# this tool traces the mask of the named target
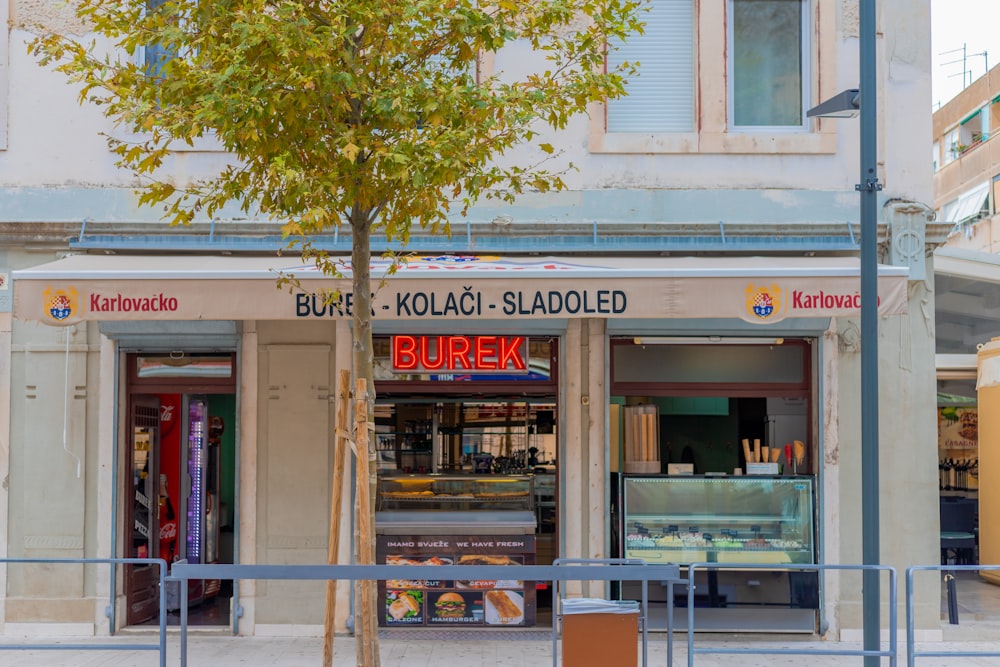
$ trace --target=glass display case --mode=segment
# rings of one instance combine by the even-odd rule
[[[693,563],[699,562],[789,564],[813,563],[815,558],[813,522],[813,479],[809,477],[731,476],[724,477],[624,475],[622,482],[622,502],[621,523],[623,556],[652,562]]]
[[[511,511],[534,512],[533,476],[527,475],[475,475],[415,474],[383,474],[378,481],[377,507],[379,511],[393,512],[439,510],[458,511]]]

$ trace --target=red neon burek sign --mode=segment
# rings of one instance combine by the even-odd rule
[[[392,371],[409,373],[426,371],[471,373],[486,372],[528,373],[527,338],[522,336],[428,336],[398,335],[391,338]]]

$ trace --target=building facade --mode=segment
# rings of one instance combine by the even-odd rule
[[[934,145],[933,149],[935,204],[939,221],[951,227],[945,244],[935,252],[937,371],[941,433],[939,441],[940,490],[943,507],[960,507],[962,502],[976,509],[980,563],[995,561],[995,532],[991,528],[998,504],[984,492],[996,475],[996,464],[989,461],[987,440],[978,433],[978,417],[991,409],[982,400],[990,384],[980,372],[978,355],[1000,332],[1000,315],[995,306],[995,295],[1000,277],[997,237],[996,184],[1000,174],[1000,157],[993,139],[998,122],[1000,90],[997,68],[991,69],[934,113]]]
[[[507,478],[533,486],[523,544],[511,562],[624,556],[675,561],[861,563],[858,283],[858,127],[849,121],[807,119],[804,110],[857,83],[857,7],[831,0],[696,3],[692,0],[654,0],[645,37],[629,41],[622,53],[645,64],[629,97],[573,121],[550,141],[579,167],[563,192],[527,194],[512,205],[478,204],[449,239],[414,237],[409,248],[420,256],[378,293],[375,308],[379,401],[375,419],[383,478],[381,558],[464,558],[458,545],[438,554],[408,552],[406,537],[470,535],[471,512],[512,509],[497,493],[476,507],[468,480]],[[231,215],[172,230],[136,204],[133,178],[116,170],[99,132],[114,132],[96,109],[76,105],[76,91],[26,57],[28,17],[65,30],[80,29],[59,9],[15,4],[2,54],[7,132],[0,156],[4,253],[0,353],[9,398],[0,407],[3,555],[10,558],[181,556],[213,563],[325,563],[338,374],[351,366],[351,319],[312,295],[311,286],[329,285],[284,256],[275,225]],[[896,567],[937,562],[933,271],[926,255],[944,237],[927,205],[933,178],[920,137],[929,135],[930,118],[908,112],[930,100],[929,2],[887,0],[879,12],[880,298],[879,338],[882,560]],[[3,580],[0,628],[14,634],[44,623],[67,634],[102,634],[147,622],[156,591],[142,568],[81,569],[78,577],[56,578],[38,566],[10,565]],[[858,636],[861,625],[860,586],[846,573],[812,582],[770,572],[765,582],[727,574],[712,582],[703,628]],[[230,592],[222,582],[203,582],[191,593],[206,606],[225,599],[223,626],[241,634],[321,631],[324,597],[305,584],[246,581]],[[409,618],[433,626],[430,602],[444,595],[426,583],[397,583],[384,591],[387,623]],[[171,169],[194,178],[220,166],[226,157],[205,144],[177,154]],[[408,521],[407,493],[434,496],[434,511],[457,510],[459,526]],[[918,627],[930,637],[939,632],[937,589],[918,599]],[[484,74],[514,69],[531,55],[517,45],[484,59]],[[543,591],[515,590],[522,626],[544,605]],[[273,288],[278,270],[294,271],[309,288],[297,295]],[[417,615],[395,614],[400,590],[413,588],[423,599]],[[344,510],[340,558],[352,555],[350,511]],[[472,607],[488,598],[448,581]],[[330,252],[349,253],[345,234],[327,241]],[[340,627],[345,625],[350,592],[341,590]],[[468,624],[490,623],[489,603],[483,619],[469,611]],[[576,593],[629,595],[579,586]],[[445,346],[456,365],[441,367]],[[775,613],[746,614],[758,604]]]

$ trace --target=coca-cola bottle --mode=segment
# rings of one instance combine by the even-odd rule
[[[160,474],[158,510],[159,524],[159,557],[170,563],[175,559],[178,535],[178,527],[174,507],[169,497],[167,479],[167,474]]]

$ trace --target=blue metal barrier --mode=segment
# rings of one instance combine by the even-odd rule
[[[688,566],[688,594],[687,611],[688,615],[687,638],[688,662],[689,667],[693,667],[695,654],[791,655],[871,656],[889,657],[890,667],[895,667],[897,659],[897,615],[896,611],[897,591],[896,571],[894,567],[881,565],[845,565],[813,564],[789,565],[724,563],[695,563]],[[752,647],[730,648],[695,648],[694,643],[694,605],[695,573],[697,569],[710,570],[761,570],[790,572],[840,570],[874,570],[887,572],[889,577],[889,649],[876,651],[846,649],[842,650],[805,648],[772,648]]]
[[[61,564],[132,565],[158,565],[159,586],[161,593],[159,597],[159,640],[157,644],[120,643],[95,643],[73,644],[68,643],[48,644],[35,643],[13,644],[0,644],[0,650],[78,650],[139,651],[154,650],[159,652],[159,667],[166,667],[166,601],[164,595],[167,565],[165,559],[153,558],[89,558],[67,559],[25,558],[2,558],[0,564]],[[114,604],[113,599],[110,604]]]
[[[953,565],[911,566],[905,571],[906,623],[907,667],[914,667],[917,657],[1000,657],[1000,651],[917,651],[915,646],[914,589],[913,576],[915,572],[922,571],[993,571],[1000,570],[1000,565]]]
[[[625,567],[621,564],[500,565],[264,565],[194,564],[175,562],[167,581],[185,581],[193,579],[246,580],[336,580],[365,581],[395,579],[482,580],[515,579],[525,581],[551,581],[555,590],[558,581],[640,581],[646,584],[651,581],[681,582],[678,565],[668,564],[650,564],[639,567]],[[180,592],[180,666],[187,667],[187,626],[188,586],[181,584]]]

